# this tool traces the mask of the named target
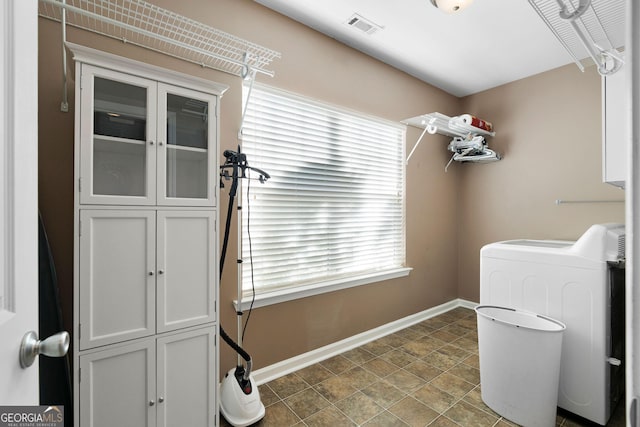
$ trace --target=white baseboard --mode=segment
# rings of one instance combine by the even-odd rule
[[[330,358],[344,352],[403,329],[456,308],[461,307],[472,309],[476,307],[477,303],[461,299],[456,299],[451,301],[364,332],[325,346],[254,371],[252,375],[256,384],[261,385],[290,373]]]
[[[467,300],[462,299],[459,299],[455,300],[458,304],[459,307],[462,307],[467,308],[472,310],[476,308],[479,304],[479,303]]]

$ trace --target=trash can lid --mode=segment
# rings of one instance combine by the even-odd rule
[[[481,305],[474,308],[477,314],[492,321],[499,322],[510,326],[549,332],[563,332],[567,327],[560,321],[541,315],[531,312],[519,310],[513,308],[487,305]]]

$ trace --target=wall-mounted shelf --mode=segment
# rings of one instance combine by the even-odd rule
[[[141,0],[39,0],[39,16],[61,22],[63,47],[67,44],[66,29],[68,25],[103,35],[206,67],[253,80],[257,72],[273,77],[275,72],[267,69],[273,60],[281,57],[280,53],[178,14]],[[67,69],[66,50],[62,48],[63,82],[61,111],[68,112]]]
[[[458,137],[465,138],[470,135],[495,136],[495,132],[487,130],[467,124],[465,117],[469,115],[450,117],[440,113],[434,112],[403,120],[401,123],[424,129],[431,134],[440,134],[452,137]]]
[[[156,51],[207,67],[239,76],[245,76],[251,70],[271,76],[275,73],[267,69],[273,59],[280,58],[280,53],[211,27],[186,17],[141,0],[52,0],[39,0],[39,15],[54,20]]]
[[[501,156],[486,147],[485,137],[489,136],[494,137],[495,133],[491,124],[468,114],[451,117],[435,112],[403,120],[401,123],[424,129],[407,158],[407,163],[426,133],[446,135],[453,138],[447,149],[454,153],[452,160],[463,161],[486,162],[500,160]],[[471,125],[477,123],[481,127]]]
[[[619,69],[623,62],[618,50],[624,47],[625,41],[625,0],[528,0],[530,4],[566,50],[579,68],[584,72],[584,66],[580,60],[591,57],[597,66],[600,74],[605,75],[614,73]]]

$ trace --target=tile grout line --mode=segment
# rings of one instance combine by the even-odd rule
[[[277,400],[269,405],[282,402],[301,424],[307,426],[307,419],[330,407],[355,425],[361,426],[384,414],[391,416],[405,423],[404,419],[389,410],[407,397],[413,399],[438,414],[429,424],[442,417],[453,423],[458,425],[455,421],[445,414],[461,402],[487,415],[498,419],[491,426],[497,426],[502,421],[512,424],[489,408],[479,406],[474,403],[477,399],[464,400],[481,387],[453,372],[456,367],[470,368],[479,372],[479,368],[466,361],[475,356],[479,356],[477,347],[470,351],[470,343],[459,342],[464,338],[477,343],[477,329],[469,328],[469,323],[475,320],[472,312],[462,316],[456,313],[441,319],[437,322],[426,320],[394,333],[381,338],[395,335],[402,340],[402,344],[396,345],[380,343],[386,347],[385,351],[377,353],[376,347],[368,348],[359,347],[366,359],[355,357],[351,359],[341,354],[351,365],[338,373],[318,362],[320,366],[328,371],[332,376],[312,385],[300,375],[296,375],[307,387],[283,399],[273,388],[266,384]],[[355,391],[335,402],[326,398],[316,387],[331,378],[338,377],[357,368],[374,377],[371,383],[358,388],[353,387]],[[358,393],[362,393],[380,407],[381,411],[361,423],[357,423],[354,419],[336,405]],[[328,402],[327,406],[302,419],[285,400],[303,392],[310,388]],[[385,381],[401,393],[401,397],[386,408],[361,390],[380,381]],[[428,384],[456,399],[445,409],[440,411],[414,396],[417,391]],[[431,382],[446,373],[472,386],[470,390],[457,398]],[[428,337],[441,341],[442,345],[420,358],[403,348],[407,343]],[[402,389],[388,381],[389,377],[398,371],[417,379],[421,383],[414,388]],[[428,380],[408,370],[407,367],[416,362],[421,362],[442,372]],[[365,364],[378,359],[389,364],[395,369],[383,377]],[[382,357],[394,351],[411,357],[411,361],[400,366]],[[425,358],[436,352],[454,364],[448,367],[433,364]],[[438,351],[450,346],[467,354],[459,358],[451,353]],[[454,327],[467,331],[459,335],[449,332]],[[453,335],[455,339],[445,340],[442,333]],[[562,418],[558,426],[564,426],[568,420]],[[432,323],[437,323],[440,327],[434,327]],[[440,337],[433,335],[441,331]]]

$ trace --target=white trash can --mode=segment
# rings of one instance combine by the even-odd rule
[[[497,413],[515,423],[529,427],[543,426],[548,427],[555,426],[556,418],[563,330],[567,329],[564,324],[556,320],[537,314],[505,307],[482,305],[475,308],[477,315],[481,389],[482,400]]]

